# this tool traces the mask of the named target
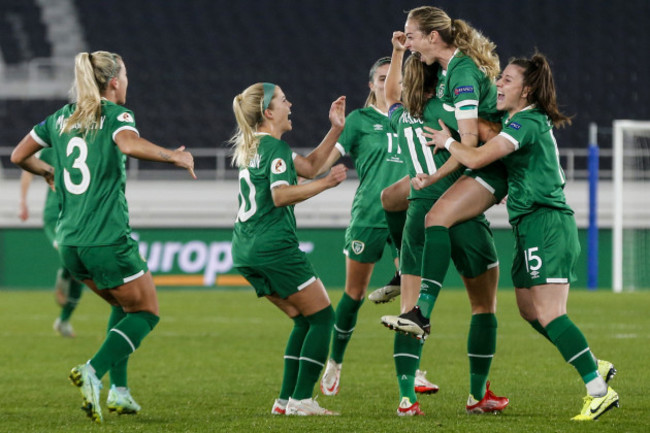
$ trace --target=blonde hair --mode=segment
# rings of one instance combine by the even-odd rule
[[[237,123],[237,129],[235,133],[229,140],[233,148],[233,157],[232,164],[240,168],[246,168],[255,155],[259,145],[259,138],[255,133],[264,120],[263,112],[264,96],[264,87],[262,82],[251,85],[233,99],[233,110]]]
[[[437,31],[445,43],[455,46],[463,53],[472,59],[479,69],[483,71],[490,80],[495,80],[500,72],[499,58],[495,51],[496,45],[480,32],[461,19],[452,19],[440,8],[429,6],[423,6],[409,10],[407,19],[416,22],[420,31],[427,35],[433,31]]]
[[[119,75],[121,68],[120,62],[122,58],[117,54],[105,51],[96,51],[92,53],[82,52],[75,57],[75,71],[74,92],[76,104],[75,110],[68,120],[61,133],[68,132],[74,127],[78,126],[82,135],[99,125],[101,117],[101,94],[106,90],[111,79]]]
[[[414,118],[421,118],[423,114],[427,101],[435,94],[435,90],[437,83],[437,73],[439,68],[439,64],[435,63],[429,66],[420,61],[419,56],[415,55],[411,55],[405,60],[402,83],[402,102],[406,111]]]

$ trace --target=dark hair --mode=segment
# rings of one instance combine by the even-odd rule
[[[529,88],[527,99],[528,104],[537,104],[549,117],[552,121],[555,127],[561,127],[571,123],[571,117],[565,115],[559,111],[556,99],[556,91],[553,77],[549,62],[543,54],[536,51],[530,59],[524,58],[519,58],[511,59],[509,63],[523,68],[523,86]]]
[[[374,77],[378,68],[386,64],[391,64],[391,57],[382,57],[376,60],[370,69],[369,74],[369,82],[374,82]],[[371,90],[368,95],[364,107],[368,107],[377,103],[377,98],[375,93]]]

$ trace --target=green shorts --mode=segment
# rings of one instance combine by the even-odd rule
[[[498,266],[498,259],[492,233],[486,218],[482,215],[451,227],[449,232],[451,245],[451,258],[459,274],[467,278],[475,278],[490,269]],[[407,213],[407,219],[404,230],[400,260],[400,269],[402,274],[421,276],[423,251],[425,236],[424,223],[426,214],[434,204],[435,200],[419,199],[411,200]]]
[[[387,228],[359,227],[353,226],[349,226],[346,231],[345,236],[345,244],[343,252],[350,259],[363,263],[375,263],[380,260],[387,244],[390,249],[393,259],[397,257],[397,251],[392,242]]]
[[[573,216],[559,211],[547,208],[543,208],[521,218],[513,230],[515,237],[515,248],[513,260],[512,275],[513,284],[517,288],[529,288],[533,286],[548,284],[569,284],[576,281],[575,267],[581,250],[578,235],[577,225]]]
[[[495,196],[497,204],[501,202],[508,192],[507,177],[507,170],[502,161],[496,161],[480,169],[475,170],[469,169],[465,170],[464,175],[473,178],[487,189]]]
[[[284,299],[306,287],[318,279],[316,272],[303,251],[297,248],[291,248],[279,251],[274,261],[250,266],[235,266],[235,269],[252,285],[256,292],[258,297],[276,294]]]
[[[474,218],[459,224],[453,226],[449,231],[451,246],[451,258],[459,274],[467,278],[474,278],[484,273],[490,269],[497,267],[499,263],[492,233],[487,220],[483,215]]]
[[[91,279],[99,289],[112,289],[132,281],[145,274],[148,270],[147,264],[140,254],[137,241],[130,237],[125,237],[123,241],[115,245],[81,247],[60,245],[58,251],[64,267],[70,271],[74,278],[80,281]]]

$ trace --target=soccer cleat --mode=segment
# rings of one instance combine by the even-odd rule
[[[337,412],[331,411],[321,407],[315,399],[311,398],[299,400],[289,398],[286,408],[285,414],[288,415],[311,416],[318,415],[341,415]]]
[[[430,332],[430,321],[422,315],[419,306],[416,305],[413,309],[398,316],[390,315],[383,316],[381,319],[383,325],[393,330],[410,334],[419,339],[425,340],[428,336]]]
[[[608,382],[616,375],[617,371],[613,364],[611,362],[603,360],[598,360],[597,363],[598,367],[598,371],[602,378],[607,382]]]
[[[580,414],[572,418],[572,420],[579,421],[590,421],[595,420],[610,409],[614,407],[619,407],[619,395],[610,387],[608,387],[607,392],[603,397],[594,397],[587,395],[584,399],[584,405]]]
[[[408,397],[403,397],[398,407],[397,412],[397,416],[415,416],[424,415],[426,414],[420,410],[419,402],[411,403]]]
[[[504,410],[509,404],[509,399],[505,397],[497,397],[489,388],[490,384],[489,380],[486,384],[486,392],[483,398],[478,402],[470,395],[467,402],[466,409],[467,413],[469,414],[498,413]]]
[[[74,338],[76,335],[72,326],[69,321],[62,321],[58,317],[53,324],[53,329],[63,337],[70,338]]]
[[[401,277],[399,273],[396,273],[389,283],[382,287],[372,292],[368,295],[368,299],[372,302],[379,304],[380,303],[386,303],[394,300],[401,292]]]
[[[439,392],[439,386],[428,381],[426,377],[426,372],[418,369],[415,375],[415,384],[414,388],[416,393],[427,394],[433,394]]]
[[[110,412],[116,412],[120,415],[125,414],[136,414],[141,410],[141,406],[133,399],[128,388],[119,387],[119,388],[112,385],[109,391],[107,401],[107,406]]]
[[[83,399],[83,401],[81,409],[85,411],[88,417],[96,423],[101,423],[103,419],[99,403],[100,391],[102,387],[101,381],[96,377],[89,364],[83,364],[77,366],[72,369],[69,377],[73,384],[79,388]]]
[[[57,274],[54,291],[55,300],[58,305],[62,307],[67,303],[69,294],[71,279],[63,277],[63,269],[59,269]]]
[[[287,400],[276,399],[274,402],[271,412],[272,415],[285,415],[286,412]]]
[[[326,366],[325,371],[321,379],[320,386],[321,391],[324,395],[328,396],[332,396],[338,394],[340,387],[340,379],[342,364],[336,363],[333,359],[329,359]]]

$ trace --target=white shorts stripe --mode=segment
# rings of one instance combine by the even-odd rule
[[[140,277],[145,274],[144,270],[142,270],[135,274],[124,278],[123,281],[125,284],[134,280]]]
[[[434,284],[442,288],[442,284],[439,282],[434,280],[423,278],[421,278],[422,281],[426,281]]]
[[[305,357],[300,357],[299,360],[302,361],[307,361],[318,365],[324,368],[325,364],[313,359]]]
[[[115,328],[112,328],[110,331],[118,334],[124,338],[131,347],[133,353],[136,349],[134,345],[127,335],[125,334],[121,331]]]
[[[297,287],[298,292],[299,291],[303,289],[315,281],[316,281],[316,277],[314,276],[311,277],[311,278]]]
[[[487,189],[490,193],[494,194],[495,193],[495,189],[484,180],[481,178],[477,176],[474,179],[480,184]]]
[[[547,284],[567,284],[568,282],[568,278],[547,278],[546,280]]]
[[[493,263],[488,265],[487,268],[488,270],[499,266],[499,261]]]

